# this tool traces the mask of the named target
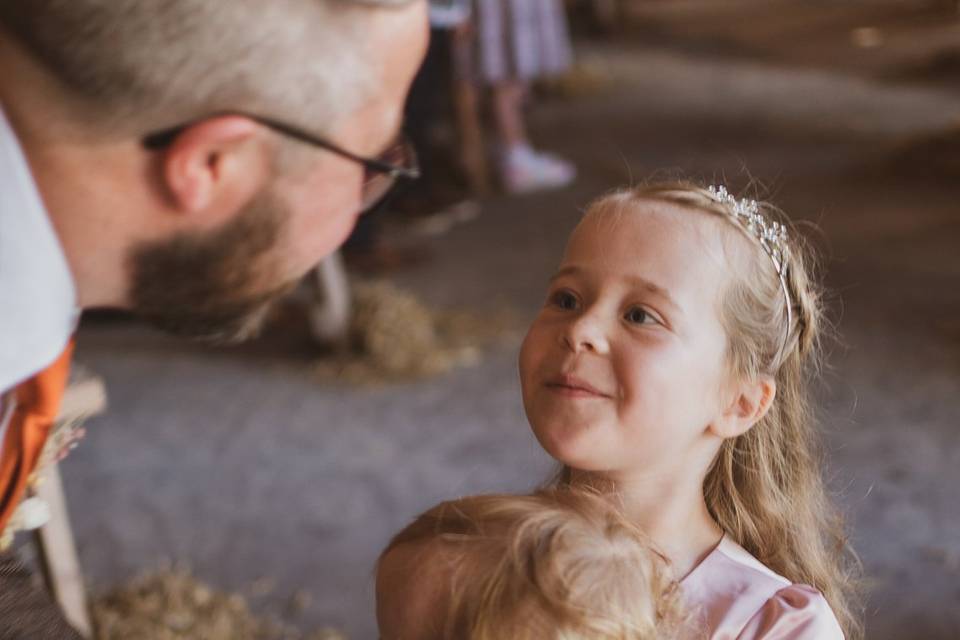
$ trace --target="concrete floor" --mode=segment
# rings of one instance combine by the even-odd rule
[[[960,390],[960,231],[956,179],[930,175],[918,180],[893,161],[889,150],[904,137],[950,126],[960,114],[960,93],[935,85],[902,84],[811,66],[704,54],[679,46],[586,51],[613,72],[619,86],[608,94],[543,104],[532,119],[536,139],[579,163],[581,180],[565,192],[485,201],[481,218],[432,243],[433,262],[396,278],[433,305],[484,310],[508,304],[527,320],[538,306],[566,236],[589,198],[616,184],[665,168],[741,186],[752,176],[771,187],[773,199],[793,216],[816,221],[822,227],[831,304],[842,339],[822,380],[830,480],[849,517],[869,582],[868,638],[945,640],[960,637]],[[497,347],[477,366],[424,382],[365,389],[318,383],[309,372],[314,354],[301,336],[276,330],[256,344],[232,350],[213,350],[177,342],[130,324],[86,322],[79,339],[79,359],[106,378],[111,406],[109,413],[90,422],[89,437],[63,466],[82,562],[93,585],[106,586],[167,558],[189,560],[199,576],[221,587],[249,592],[253,582],[276,585],[253,600],[258,609],[284,615],[294,590],[311,591],[314,603],[296,620],[305,627],[338,625],[354,639],[374,638],[371,568],[380,548],[412,515],[444,498],[488,490],[524,491],[545,477],[552,466],[527,430],[519,400],[514,346]]]

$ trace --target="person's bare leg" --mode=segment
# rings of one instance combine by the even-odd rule
[[[576,172],[574,166],[559,157],[536,152],[530,143],[522,108],[527,88],[525,82],[513,80],[496,84],[493,88],[493,107],[499,145],[499,164],[503,185],[507,191],[518,193],[565,186],[574,179]]]
[[[494,85],[492,92],[494,117],[500,146],[505,149],[521,146],[530,146],[522,111],[522,102],[525,90],[523,82],[515,80],[506,80]]]
[[[449,38],[452,62],[452,94],[460,146],[460,160],[471,190],[474,195],[481,195],[489,192],[490,182],[480,114],[480,105],[479,90],[472,76],[473,25],[468,21],[451,31]]]

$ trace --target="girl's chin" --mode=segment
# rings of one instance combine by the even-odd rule
[[[597,447],[595,438],[585,437],[591,429],[587,426],[571,426],[558,427],[552,424],[551,428],[534,430],[535,435],[542,448],[553,458],[566,466],[585,471],[602,471],[608,467],[609,460],[604,460]]]

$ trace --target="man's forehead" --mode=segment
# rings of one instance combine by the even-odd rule
[[[366,130],[366,151],[370,156],[382,153],[400,138],[403,123],[404,107],[411,83],[424,58],[429,36],[429,24],[427,18],[427,3],[420,0],[415,0],[406,7],[381,9],[383,15],[370,35],[370,54],[379,60],[380,80],[375,83],[369,98],[359,111]]]

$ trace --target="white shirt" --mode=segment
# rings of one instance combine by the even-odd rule
[[[74,282],[64,253],[42,201],[24,153],[11,127],[0,107],[0,395],[4,394],[23,381],[51,364],[62,352],[75,328],[79,313]],[[5,422],[0,409],[0,447]],[[0,408],[9,404],[0,401]]]

